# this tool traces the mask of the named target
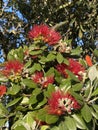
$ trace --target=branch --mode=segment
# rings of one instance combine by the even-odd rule
[[[54,29],[56,30],[60,27],[66,24],[68,21],[64,21],[59,23],[58,23],[51,28]]]

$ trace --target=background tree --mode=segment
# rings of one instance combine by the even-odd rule
[[[95,49],[95,43],[97,39],[98,31],[98,4],[97,0],[47,0],[7,0],[9,1],[3,0],[1,4],[1,11],[0,16],[1,14],[0,24],[1,22],[0,31],[0,46],[3,50],[5,54],[6,59],[6,55],[10,49],[15,48],[22,45],[27,43],[27,39],[26,36],[28,32],[28,31],[32,26],[32,25],[36,23],[36,24],[45,23],[56,29],[60,31],[64,38],[65,39],[71,39],[71,42],[72,46],[76,47],[78,43],[79,44],[82,45],[83,49],[85,49],[87,53],[88,52],[87,50],[91,48]]]

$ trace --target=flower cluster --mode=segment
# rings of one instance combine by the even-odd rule
[[[41,70],[40,72],[38,71],[36,72],[32,75],[32,80],[36,83],[41,85],[43,87],[41,88],[46,88],[49,84],[53,84],[54,82],[54,77],[52,76],[46,76],[46,78]]]
[[[67,114],[65,113],[70,114],[72,113],[72,111],[80,109],[81,107],[79,103],[77,101],[72,95],[68,93],[64,93],[63,91],[58,90],[54,92],[53,92],[51,96],[52,97],[48,99],[48,103],[49,107],[48,106],[48,111],[51,115],[52,114],[58,115]]]
[[[68,75],[66,71],[67,70],[69,70],[74,74],[81,80],[83,76],[83,72],[85,71],[85,68],[77,61],[73,59],[68,59],[69,63],[69,65],[67,65],[64,63],[58,64],[57,63],[56,68],[66,79],[68,76]]]
[[[11,60],[13,61],[9,61],[5,63],[5,67],[3,71],[2,72],[6,77],[7,75],[7,77],[11,75],[15,75],[19,73],[21,73],[22,69],[23,69],[23,65],[20,61],[16,60]]]
[[[46,25],[42,24],[43,25],[35,25],[29,33],[29,38],[35,40],[41,40],[50,45],[54,45],[58,43],[58,42],[61,38],[61,35],[57,32],[54,30],[50,28]]]

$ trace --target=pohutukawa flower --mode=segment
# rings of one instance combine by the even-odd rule
[[[5,67],[3,71],[2,72],[4,75],[8,77],[8,76],[12,75],[16,75],[20,74],[23,68],[23,65],[20,61],[16,60],[11,60],[13,61],[9,61],[5,63]]]
[[[3,96],[6,92],[7,88],[6,90],[6,86],[2,85],[0,85],[0,96]]]
[[[72,111],[80,109],[81,107],[79,103],[77,101],[71,94],[62,92],[63,91],[58,90],[54,92],[53,92],[51,96],[48,100],[48,108],[47,109],[49,114],[60,115],[67,114],[71,114],[72,112]]]
[[[44,76],[43,72],[39,71],[41,72],[36,71],[38,72],[34,72],[36,73],[32,75],[32,80],[36,83],[40,84],[43,88],[47,87],[48,85],[54,83],[54,77],[53,76],[49,76],[45,77]]]
[[[59,33],[54,30],[50,28],[49,27],[49,26],[42,24],[40,25],[36,25],[31,29],[33,30],[29,31],[29,35],[28,33],[30,39],[37,40],[41,40],[50,45],[53,45],[58,43],[58,42],[61,38],[61,37],[60,33]]]
[[[32,75],[32,79],[35,83],[39,83],[40,84],[43,77],[43,73],[44,72],[40,71],[41,72],[37,71]]]
[[[64,63],[58,64],[56,65],[56,69],[64,76],[65,76],[67,79],[68,75],[66,71],[66,70],[70,70],[73,74],[75,74],[81,81],[83,76],[82,74],[84,73],[85,69],[79,62],[73,59],[69,59],[69,65],[67,65]]]

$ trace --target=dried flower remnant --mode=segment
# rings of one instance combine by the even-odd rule
[[[80,104],[79,104],[75,98],[70,94],[69,93],[65,93],[59,90],[58,90],[54,92],[53,92],[51,96],[48,100],[48,112],[49,114],[60,115],[67,114],[71,114],[73,110],[77,110],[81,108]]]

